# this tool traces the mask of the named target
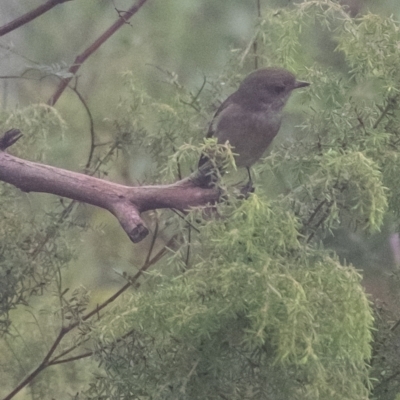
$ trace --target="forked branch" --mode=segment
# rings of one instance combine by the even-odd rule
[[[68,198],[100,207],[109,211],[116,217],[131,240],[136,243],[146,237],[149,231],[141,217],[141,213],[151,210],[165,208],[171,208],[184,211],[194,207],[202,206],[208,203],[214,203],[218,200],[219,194],[218,190],[213,188],[199,188],[197,181],[199,173],[195,173],[190,177],[168,185],[143,186],[135,187],[125,186],[82,174],[22,159],[9,154],[5,150],[20,138],[21,134],[19,130],[13,129],[5,133],[0,139],[0,180],[13,185],[25,192],[44,192]]]

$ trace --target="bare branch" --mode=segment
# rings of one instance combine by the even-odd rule
[[[120,28],[134,15],[138,12],[141,7],[145,4],[147,0],[139,0],[125,12],[120,14],[120,16],[117,21],[104,32],[101,36],[79,55],[76,58],[73,64],[68,71],[71,75],[70,77],[62,79],[52,97],[49,99],[48,104],[53,106],[57,101],[69,83],[80,67],[86,60],[90,56]]]
[[[90,147],[88,159],[85,166],[86,171],[89,170],[90,165],[91,165],[95,148],[96,147],[95,142],[94,120],[91,112],[89,107],[87,103],[76,87],[71,87],[70,89],[76,94],[83,106],[88,116],[90,128]]]
[[[11,129],[3,134],[0,138],[0,151],[3,151],[7,149],[7,148],[11,146],[22,137],[22,133],[17,129]]]
[[[78,356],[60,360],[61,357],[69,353],[78,347],[73,346],[54,357],[50,360],[64,336],[79,326],[80,322],[75,322],[67,327],[62,327],[58,335],[47,353],[38,367],[31,373],[15,388],[2,400],[10,400],[26,386],[47,367],[58,364],[74,361],[83,358],[91,356],[93,353],[85,353]],[[127,289],[136,284],[141,275],[148,269],[162,258],[175,239],[173,236],[166,244],[154,257],[146,261],[133,277],[120,289],[110,297],[91,311],[83,316],[80,320],[85,321],[96,315],[98,315],[100,310],[106,307],[124,293]],[[131,334],[133,329],[115,341],[117,342]]]
[[[49,364],[49,366],[66,363],[72,362],[81,359],[85,358],[90,357],[93,355],[93,351],[89,351],[89,352],[84,353],[76,356],[64,359],[52,361]]]
[[[30,382],[38,375],[48,366],[48,362],[51,356],[57,348],[60,342],[64,336],[66,332],[65,328],[61,328],[59,333],[53,344],[39,366],[31,373],[11,392],[2,400],[9,400],[11,399]]]
[[[54,7],[58,5],[72,0],[48,0],[47,2],[33,10],[21,16],[1,27],[0,28],[0,37],[30,22],[48,11]]]

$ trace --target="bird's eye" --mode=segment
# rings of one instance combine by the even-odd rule
[[[285,87],[283,86],[275,86],[274,85],[273,90],[276,94],[278,94],[282,93],[285,89]]]

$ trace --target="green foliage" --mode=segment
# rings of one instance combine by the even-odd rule
[[[189,269],[185,273],[165,276],[159,272],[154,274],[155,286],[150,290],[136,295],[116,309],[106,328],[98,329],[99,358],[105,365],[105,375],[99,377],[86,395],[90,398],[98,398],[105,394],[115,399],[128,392],[135,398],[276,398],[367,399],[369,390],[367,361],[371,355],[370,349],[372,318],[367,300],[361,288],[358,274],[350,266],[344,266],[317,245],[328,232],[344,225],[371,232],[379,230],[388,211],[393,212],[391,194],[398,162],[393,150],[397,140],[398,114],[396,110],[397,99],[394,89],[397,70],[383,61],[377,66],[379,73],[367,66],[358,67],[362,57],[373,59],[363,46],[356,46],[358,36],[363,41],[375,17],[369,14],[357,19],[350,18],[338,4],[330,1],[305,1],[298,6],[268,13],[259,26],[257,37],[261,43],[259,57],[267,63],[286,66],[312,82],[311,89],[303,97],[310,106],[289,141],[282,143],[257,169],[258,176],[282,177],[286,191],[268,202],[266,194],[254,195],[241,204],[229,197],[228,204],[218,206],[216,219],[205,223],[196,239],[182,241],[192,250],[190,267],[178,262],[184,258],[184,247],[178,250],[170,261]],[[165,164],[165,149],[171,152],[167,171],[172,179],[175,165],[188,165],[201,151],[193,146],[193,135],[208,107],[202,97],[195,97],[196,107],[186,107],[190,101],[182,101],[187,94],[177,85],[177,97],[167,105],[157,105],[161,117],[158,123],[177,134],[161,134],[170,139],[170,143],[163,142],[155,156]],[[305,42],[318,28],[329,32],[349,69],[344,73],[325,69],[315,61],[310,63]],[[397,44],[395,22],[387,18],[383,28],[371,32],[383,48],[384,39]],[[129,340],[107,351],[108,345],[129,328],[134,330]],[[249,47],[243,54],[235,54],[246,69],[251,63],[252,55]],[[237,69],[221,80],[232,83],[242,71]]]
[[[129,393],[133,398],[210,399],[225,398],[238,399],[293,398],[366,399],[368,390],[365,386],[366,370],[365,361],[370,355],[369,343],[372,318],[365,295],[359,284],[360,277],[352,268],[344,267],[322,251],[311,251],[298,240],[297,231],[299,223],[294,214],[284,210],[278,201],[267,202],[253,194],[247,201],[237,206],[221,206],[220,213],[227,217],[207,223],[203,228],[197,243],[199,247],[193,267],[184,274],[173,278],[164,276],[154,290],[133,295],[130,300],[114,310],[113,315],[97,332],[99,343],[99,357],[105,364],[106,376],[98,379],[89,393],[89,398],[100,398],[107,388],[113,393],[109,398],[118,398],[124,393]],[[129,328],[134,330],[127,346],[125,342],[108,350],[107,345]]]
[[[19,155],[24,154],[30,154],[31,158],[36,161],[46,161],[46,154],[49,154],[49,141],[53,135],[58,138],[62,138],[66,129],[66,123],[57,110],[45,104],[34,104],[24,108],[15,109],[11,111],[2,111],[0,114],[0,123],[1,131],[4,132],[13,127],[18,126],[24,135],[24,140],[20,142],[15,146],[16,150],[15,154]]]
[[[43,295],[48,285],[53,282],[60,269],[66,266],[73,256],[72,244],[57,222],[55,214],[39,212],[29,218],[19,211],[25,204],[20,192],[8,185],[0,182],[0,329],[0,334],[7,332],[11,323],[9,312],[22,304],[27,304],[32,297]],[[30,153],[31,158],[38,160],[46,159],[45,153],[48,149],[46,145],[50,135],[61,135],[65,128],[65,123],[55,110],[45,105],[38,104],[9,113],[3,112],[0,121],[1,130],[5,131],[13,126],[18,126],[24,133],[24,139],[16,147],[16,154]]]
[[[129,137],[129,141],[133,146],[127,148],[131,154],[139,148],[151,157],[153,164],[151,171],[146,171],[146,179],[149,183],[182,178],[183,173],[187,174],[193,166],[194,159],[200,155],[200,151],[192,152],[191,157],[185,160],[187,153],[183,148],[189,149],[192,143],[198,144],[200,138],[204,137],[204,132],[207,122],[204,109],[205,105],[199,102],[196,96],[181,85],[177,80],[177,76],[170,73],[166,74],[168,83],[172,89],[172,94],[169,103],[161,103],[151,97],[143,91],[139,84],[135,83],[130,73],[126,73],[124,79],[126,92],[118,106],[118,113],[113,123],[119,133],[123,133]]]
[[[0,199],[7,199],[7,206],[0,207],[0,219],[2,223],[0,227],[0,234],[2,238],[0,246],[0,334],[8,332],[10,324],[10,311],[21,305],[27,305],[34,297],[43,295],[56,278],[62,269],[68,265],[74,255],[71,240],[54,221],[54,215],[43,216],[39,213],[28,221],[26,217],[17,218],[18,213],[14,208],[18,209],[21,204],[14,191],[0,185]],[[10,198],[15,200],[14,206],[10,204]]]
[[[393,18],[368,14],[352,19],[337,1],[315,0],[264,12],[252,39],[257,41],[257,55],[252,40],[244,50],[233,50],[231,60],[221,77],[206,80],[194,91],[181,84],[176,73],[162,72],[169,85],[167,100],[152,97],[130,72],[123,75],[124,90],[115,109],[110,111],[105,122],[112,122],[113,131],[96,164],[96,171],[116,154],[123,153],[119,163],[128,165],[135,155],[146,158],[147,166],[139,181],[149,184],[174,181],[194,171],[201,152],[225,159],[229,172],[220,178],[225,200],[216,206],[191,211],[182,219],[171,213],[153,214],[155,237],[147,258],[164,246],[170,251],[157,267],[146,274],[146,284],[89,323],[83,317],[90,300],[86,289],[76,289],[68,300],[62,286],[62,271],[73,258],[73,240],[68,234],[68,219],[53,212],[27,219],[19,210],[18,193],[6,185],[0,186],[0,238],[0,247],[1,333],[9,332],[9,311],[23,304],[32,304],[32,296],[52,291],[57,295],[45,307],[66,326],[76,323],[80,330],[68,343],[75,349],[84,343],[93,347],[101,370],[80,397],[94,399],[282,399],[366,400],[370,393],[368,365],[371,355],[372,314],[357,271],[350,265],[342,265],[334,254],[324,249],[323,239],[338,227],[369,233],[378,231],[389,214],[398,223],[400,214],[399,105],[400,64],[397,55],[400,26]],[[313,84],[292,100],[286,112],[291,121],[281,134],[287,139],[275,145],[272,154],[255,168],[257,193],[238,201],[229,181],[235,173],[231,148],[203,138],[212,114],[225,95],[254,67],[255,56],[261,66],[279,65],[290,69]],[[21,153],[33,152],[35,159],[43,159],[50,136],[65,131],[65,124],[56,110],[39,104],[1,117],[2,130],[17,125],[28,136]],[[333,44],[340,66],[330,67],[315,55],[315,47]]]

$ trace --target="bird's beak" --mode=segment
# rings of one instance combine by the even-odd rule
[[[296,89],[308,86],[310,85],[310,83],[303,81],[296,81],[295,84],[294,88]]]

